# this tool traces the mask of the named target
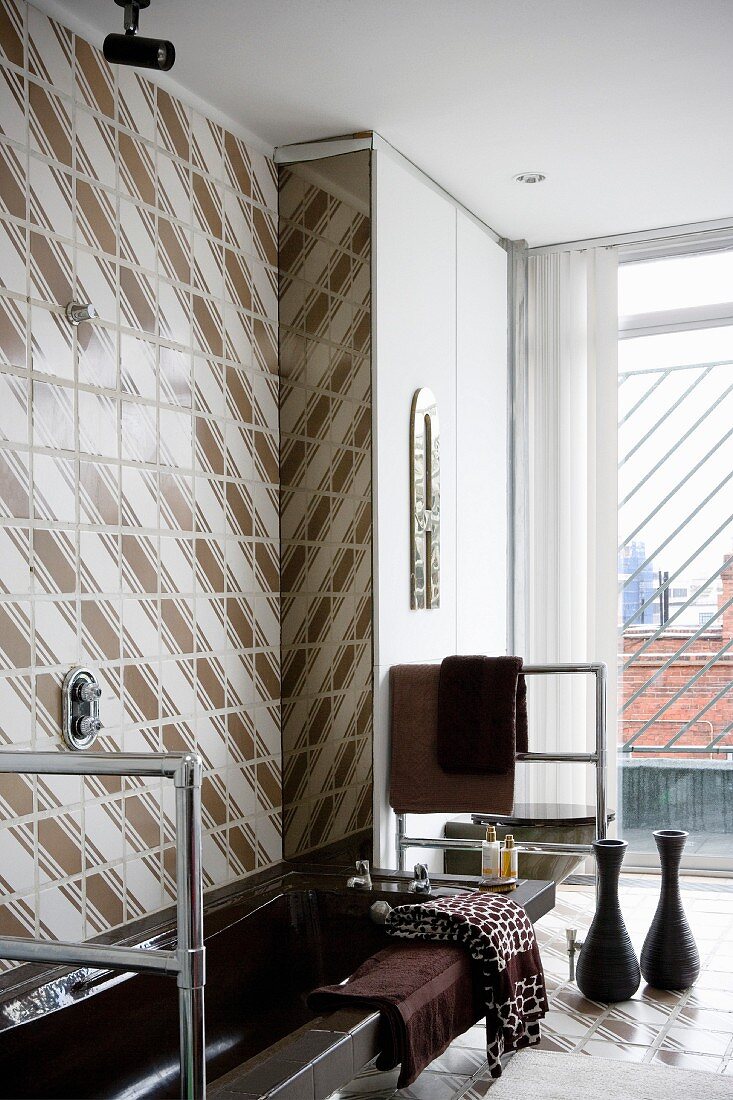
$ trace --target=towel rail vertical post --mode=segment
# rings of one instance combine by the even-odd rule
[[[604,839],[607,834],[607,676],[607,666],[602,662],[546,665],[524,665],[523,675],[556,675],[583,674],[594,676],[594,750],[590,752],[530,752],[517,754],[517,760],[524,763],[541,762],[571,762],[593,764],[596,770],[595,795],[595,839]],[[396,816],[396,832],[395,843],[397,870],[405,871],[405,852],[410,847],[445,850],[480,850],[482,841],[478,839],[461,839],[410,837],[406,830],[406,814],[398,812]],[[548,842],[520,841],[516,847],[521,851],[532,853],[565,854],[593,854],[592,844],[568,844]]]
[[[203,940],[202,850],[201,827],[201,760],[191,758],[185,768],[179,769],[175,779],[177,849],[176,854],[177,888],[177,945],[181,968],[178,974],[181,1083],[182,1097],[205,1097],[206,1085],[204,1026],[204,996],[205,968]]]
[[[204,996],[205,972],[205,949],[203,935],[201,816],[202,760],[197,753],[151,753],[147,754],[2,751],[0,755],[0,774],[103,776],[132,776],[172,779],[175,787],[177,890],[176,915],[177,939],[175,948],[163,950],[85,942],[79,943],[42,940],[28,937],[0,936],[0,958],[17,961],[108,968],[113,970],[176,976],[179,991],[180,1085],[182,1100],[206,1100]]]

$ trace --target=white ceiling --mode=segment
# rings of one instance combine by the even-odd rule
[[[176,80],[272,146],[367,129],[376,130],[503,235],[538,244],[733,216],[733,62],[733,1],[721,0],[155,0],[141,15],[141,33],[171,38],[177,47]],[[40,5],[68,12],[70,22],[85,21],[98,32],[121,29],[122,11],[110,0],[39,0]],[[529,169],[546,172],[547,182],[532,186],[512,183],[513,174]]]

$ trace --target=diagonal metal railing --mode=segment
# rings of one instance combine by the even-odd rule
[[[704,499],[689,512],[678,525],[644,560],[623,582],[623,586],[626,586],[648,567],[652,564],[655,558],[674,541],[677,536],[697,517],[700,511],[718,495],[733,478],[733,469],[731,469],[707,495]]]
[[[678,609],[649,636],[641,647],[633,652],[621,668],[625,673],[637,660],[643,656],[650,646],[678,620],[694,603],[698,596],[700,591],[706,591],[713,584],[728,565],[728,562],[724,560],[716,569],[703,583]],[[622,633],[626,630],[634,619],[630,619],[622,628]]]
[[[663,413],[644,434],[619,461],[619,468],[625,464],[668,420],[670,415],[680,407],[689,396],[707,377],[713,368],[709,367],[698,375],[683,393]]]
[[[681,447],[720,405],[725,398],[733,391],[733,382],[699,417],[667,451],[655,464],[633,487],[619,502],[619,508],[627,504],[640,489],[662,468],[669,458],[679,451]]]
[[[683,685],[650,717],[644,723],[626,742],[626,747],[636,741],[650,728],[684,695],[700,680],[702,676],[728,652],[733,648],[733,637],[700,667],[690,679]],[[711,708],[707,705],[696,715],[698,719]],[[727,684],[715,700],[721,697],[725,690],[729,690],[731,684]],[[680,735],[675,735],[667,744],[672,744]],[[685,728],[689,728],[692,722],[688,722]]]
[[[733,427],[731,427],[685,475],[655,506],[637,525],[626,537],[619,546],[619,550],[623,549],[633,541],[636,537],[661,510],[691,479],[706,463],[733,435]]]
[[[629,421],[636,412],[644,406],[653,392],[666,381],[670,374],[670,370],[664,370],[660,375],[629,410],[619,419],[619,428]]]
[[[638,616],[655,603],[663,593],[669,589],[673,584],[697,558],[701,552],[709,547],[733,521],[733,515],[729,515],[724,520],[702,544],[690,554],[686,560],[672,573],[666,579],[639,607],[635,613],[624,623],[624,629],[629,628]]]
[[[645,693],[658,678],[692,647],[697,640],[705,633],[709,632],[713,623],[723,616],[725,612],[733,605],[733,596],[717,609],[715,613],[691,635],[689,639],[678,649],[634,692],[625,700],[620,709],[622,713],[630,707],[641,695]]]
[[[699,454],[699,440],[691,438],[708,423],[733,391],[730,374],[720,376],[718,368],[733,367],[733,359],[647,368],[619,373],[619,393],[632,377],[644,383],[644,393],[623,391],[626,408],[620,408],[619,429],[625,429],[629,447],[619,462],[620,480],[633,479],[620,495],[619,514],[645,488],[650,496],[655,475],[672,480],[645,509],[644,519],[635,519],[617,549],[628,556],[629,571],[619,578],[621,594],[634,593],[636,606],[626,606],[620,633],[639,642],[632,651],[619,653],[621,676],[645,658],[652,661],[648,675],[620,702],[620,716],[642,705],[642,715],[623,719],[623,725],[639,726],[622,737],[621,752],[733,754],[733,722],[716,729],[715,714],[710,713],[733,689],[733,680],[730,676],[733,639],[725,629],[733,603],[733,594],[718,599],[719,578],[730,562],[724,559],[703,583],[686,590],[681,603],[669,613],[669,590],[697,560],[722,537],[733,522],[733,513],[726,515],[733,472],[729,456],[718,466],[716,484],[690,509],[688,487],[693,478],[722,455],[733,434],[733,427],[719,427],[712,445],[705,441],[705,453],[685,464],[684,445],[689,442]],[[645,531],[654,530],[656,517],[676,498],[686,503],[683,512],[674,517],[674,529],[664,534],[660,516],[651,553],[642,542],[635,544]],[[693,409],[686,427],[670,446],[668,427],[672,413]],[[655,563],[665,551],[685,560],[652,581]],[[661,691],[664,675],[677,667],[688,673],[681,682]],[[711,730],[705,744],[685,744],[685,735],[700,736],[700,727]],[[661,732],[661,726],[670,729],[653,744],[638,744],[645,735]],[[690,616],[698,606],[706,606],[705,616],[690,626]],[[659,606],[659,622],[645,623],[646,612]],[[685,714],[678,719],[664,717],[679,703]],[[678,392],[664,402],[665,387],[672,384]],[[681,371],[692,372],[692,381],[678,379]],[[636,473],[643,455],[651,464]],[[661,647],[654,645],[659,639],[672,644]],[[643,705],[646,698],[652,703],[651,713]],[[696,539],[696,522],[701,529]]]

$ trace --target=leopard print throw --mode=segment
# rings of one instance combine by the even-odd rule
[[[524,910],[509,898],[487,893],[474,892],[453,897],[397,907],[389,915],[385,928],[392,937],[450,942],[464,945],[479,966],[486,1012],[487,1056],[491,1077],[501,1076],[501,1058],[505,1054],[540,1041],[540,1020],[548,1010],[544,976],[539,950],[532,924]]]

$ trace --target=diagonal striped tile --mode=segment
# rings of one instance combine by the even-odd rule
[[[52,85],[59,91],[70,95],[72,91],[72,63],[73,59],[72,36],[69,30],[47,16],[36,8],[31,6],[28,12],[28,68],[30,73],[42,81]]]
[[[157,239],[158,259],[161,273],[169,280],[186,284],[191,284],[191,241],[190,234],[186,227],[161,214],[158,218],[158,234]]]
[[[28,146],[28,137],[26,126],[25,89],[27,85],[26,78],[3,66],[0,70],[0,134],[23,145]],[[12,40],[8,48],[16,50],[16,44]],[[5,28],[10,24],[5,23]]]
[[[190,166],[159,150],[156,157],[157,175],[157,193],[156,200],[159,211],[189,227],[192,220],[192,190]]]
[[[156,295],[154,278],[139,270],[120,263],[119,268],[119,292],[120,316],[123,324],[130,328],[150,333],[156,332]]]
[[[0,56],[11,63],[19,67],[23,66],[25,59],[25,29],[28,6],[23,0],[5,0],[0,7]]]
[[[76,539],[73,532],[36,529],[33,532],[33,558],[34,580],[36,591],[61,594],[73,594],[77,587],[77,556]]]
[[[30,242],[29,257],[29,269],[31,284],[31,297],[52,305],[70,301],[73,293],[73,254],[71,246],[62,241],[32,230],[29,235]]]
[[[198,172],[193,172],[193,204],[194,226],[199,230],[221,240],[223,233],[223,198],[221,186],[218,182],[207,177]]]
[[[115,117],[116,105],[116,83],[114,71],[96,48],[78,35],[74,39],[75,53],[75,96],[78,102],[111,119]]]
[[[29,130],[32,149],[70,168],[72,167],[72,138],[71,101],[33,82],[29,82],[28,88],[29,102]]]
[[[5,219],[0,219],[0,285],[13,294],[25,295],[27,291],[27,281],[26,277],[27,261],[28,234],[25,227]]]
[[[88,659],[94,662],[119,660],[121,652],[120,633],[120,613],[119,602],[113,598],[103,600],[81,600],[81,642]]]
[[[76,171],[87,176],[111,189],[117,187],[117,134],[113,125],[106,120],[80,108],[76,110],[75,127],[74,160]]]
[[[155,214],[150,208],[121,198],[119,213],[119,237],[121,258],[150,272],[154,272],[156,261],[157,231]]]
[[[131,198],[153,206],[156,199],[156,176],[154,154],[148,145],[121,131],[118,138],[119,182],[121,192]]]
[[[191,145],[192,161],[197,169],[208,174],[218,180],[222,179],[223,167],[223,144],[224,134],[222,128],[216,123],[195,112],[192,116]]]
[[[187,162],[190,158],[190,143],[191,113],[190,108],[174,98],[162,88],[157,87],[156,91],[157,101],[157,125],[156,136],[158,144],[167,151],[174,154]]]
[[[9,215],[25,221],[27,210],[27,185],[25,156],[17,149],[3,142],[0,146],[0,213]]]
[[[31,676],[19,675],[0,676],[0,744],[21,746],[30,744],[33,733],[32,717],[33,709],[33,694]]]
[[[117,78],[119,91],[118,106],[118,120],[120,125],[132,131],[146,141],[155,142],[155,85],[142,73],[131,68],[120,67]]]
[[[77,225],[83,241],[90,246],[111,255],[115,255],[117,250],[116,197],[110,192],[85,180],[76,179],[76,213]]]
[[[0,297],[0,367],[7,366],[25,368],[27,364],[27,308],[25,303],[12,298]]]
[[[0,607],[0,743],[59,747],[63,670],[79,660],[99,666],[108,730],[101,743],[109,751],[201,750],[205,760],[205,881],[210,887],[279,859],[281,853],[278,448],[277,304],[274,165],[132,69],[110,70],[96,48],[28,5],[3,0],[0,5],[0,73],[0,409],[0,552],[4,562]],[[98,934],[171,901],[175,891],[175,850],[169,797],[141,782],[14,777],[0,780],[0,827],[11,817],[12,853],[0,871],[11,900],[0,906],[0,927],[72,938]],[[71,294],[93,301],[102,319],[71,331],[62,313]],[[329,260],[324,269],[330,292],[350,301],[351,284]],[[32,827],[34,810],[40,813],[41,836]]]
[[[225,132],[224,138],[225,160],[225,171],[227,183],[233,188],[244,196],[250,196],[252,184],[251,178],[252,172],[252,164],[250,152],[239,138],[229,132]]]

